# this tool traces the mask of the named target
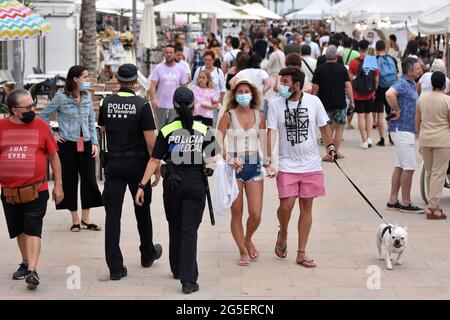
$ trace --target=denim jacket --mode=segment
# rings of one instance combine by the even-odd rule
[[[45,108],[40,115],[41,118],[48,123],[50,122],[50,115],[56,111],[61,136],[68,141],[77,142],[80,138],[80,129],[81,127],[84,141],[91,141],[93,145],[98,145],[98,138],[96,130],[95,114],[92,102],[91,94],[83,95],[81,97],[80,104],[78,107],[78,103],[74,98],[63,93],[59,93],[54,98]]]

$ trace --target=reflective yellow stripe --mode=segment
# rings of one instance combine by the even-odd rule
[[[102,107],[103,105],[104,99],[101,99],[99,105],[99,107]]]
[[[134,94],[126,92],[119,92],[116,94],[120,97],[131,97],[135,96]]]
[[[193,129],[198,131],[202,133],[205,136],[207,132],[208,128],[207,126],[199,122],[194,121],[193,125]]]
[[[170,134],[175,131],[183,128],[182,125],[181,121],[178,120],[168,124],[161,129],[162,135],[163,133],[164,138],[168,136]],[[193,129],[203,134],[201,135],[206,135],[208,128],[207,126],[201,123],[193,121]]]
[[[173,122],[168,124],[164,126],[161,130],[162,134],[163,134],[164,138],[168,136],[168,135],[174,131],[182,128],[182,124],[181,121],[175,121]]]

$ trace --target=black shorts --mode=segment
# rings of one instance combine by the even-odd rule
[[[374,107],[374,101],[373,99],[371,100],[355,100],[355,113],[359,114],[375,112],[373,111]]]
[[[49,198],[49,191],[41,191],[39,195],[38,199],[26,204],[10,204],[6,203],[6,199],[2,193],[1,197],[10,238],[12,239],[22,234],[24,234],[41,238],[42,233],[43,219],[45,215],[47,207],[47,202]]]
[[[389,88],[383,88],[379,87],[376,92],[376,94],[374,102],[374,110],[373,112],[381,113],[386,112],[387,115],[391,112],[391,108],[387,101],[386,97],[386,93]]]

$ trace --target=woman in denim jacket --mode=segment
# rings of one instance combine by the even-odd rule
[[[65,198],[55,209],[60,210],[69,210],[72,215],[72,224],[71,231],[78,233],[81,229],[80,220],[77,212],[78,208],[78,174],[81,179],[81,199],[82,211],[81,224],[91,230],[97,231],[102,229],[90,221],[90,208],[102,206],[102,198],[97,184],[95,170],[95,157],[99,155],[98,138],[96,130],[95,115],[90,93],[86,90],[90,88],[88,69],[82,66],[72,66],[68,73],[64,93],[57,94],[40,115],[43,120],[49,123],[51,115],[56,111],[59,128],[59,135],[55,136],[58,146],[58,152],[61,160],[63,187]]]

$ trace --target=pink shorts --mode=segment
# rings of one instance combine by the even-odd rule
[[[278,190],[280,199],[292,197],[307,198],[313,198],[325,196],[324,176],[322,171],[315,171],[317,172],[301,173],[291,173],[279,172],[276,177],[277,185]]]

